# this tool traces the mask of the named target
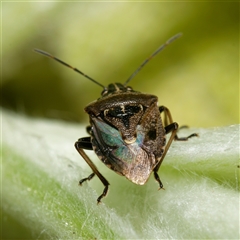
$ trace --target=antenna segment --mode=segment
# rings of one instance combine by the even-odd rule
[[[162,45],[149,57],[142,63],[138,69],[134,72],[133,73],[127,80],[123,85],[126,86],[132,79],[150,60],[165,48],[171,43],[182,36],[182,33],[179,33],[169,39]]]
[[[169,39],[162,45],[149,57],[143,62],[127,80],[123,85],[126,86],[145,65],[155,56],[164,49],[171,43],[182,36],[182,33],[179,33]],[[76,68],[55,57],[52,55],[39,49],[34,49],[34,51],[38,53],[53,59],[65,66],[69,68],[70,68],[76,72],[77,72],[82,75],[86,78],[98,85],[104,89],[106,89],[106,87],[92,78],[85,74],[83,72]]]
[[[40,54],[44,55],[53,59],[67,67],[68,67],[82,75],[96,84],[100,86],[104,89],[105,89],[105,86],[104,86],[100,83],[93,79],[87,75],[85,74],[81,71],[76,68],[75,68],[61,60],[48,53],[38,49],[34,49],[34,51]]]

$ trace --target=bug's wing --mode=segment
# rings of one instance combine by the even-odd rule
[[[92,118],[93,128],[93,138],[92,140],[93,148],[99,157],[108,167],[127,178],[134,183],[142,185],[147,181],[153,169],[159,161],[162,153],[161,145],[164,145],[164,134],[159,113],[156,110],[154,106],[148,109],[140,124],[136,126],[136,133],[137,137],[135,143],[128,144],[123,140],[120,132],[115,128],[97,118]]]

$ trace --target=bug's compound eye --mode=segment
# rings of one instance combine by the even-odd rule
[[[108,88],[104,88],[101,94],[103,96],[108,94]]]

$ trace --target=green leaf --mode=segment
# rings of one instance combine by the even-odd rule
[[[239,125],[206,129],[182,129],[179,134],[183,136],[193,132],[199,133],[199,138],[193,138],[186,142],[174,142],[171,147],[160,169],[159,174],[166,190],[157,191],[158,187],[152,175],[146,185],[140,186],[134,184],[110,170],[101,163],[93,152],[87,151],[90,157],[110,183],[110,190],[108,195],[99,206],[95,201],[104,188],[97,177],[79,187],[77,182],[90,174],[91,170],[74,148],[74,142],[80,137],[86,136],[85,126],[56,121],[51,121],[31,119],[7,112],[2,111],[2,167],[1,172],[2,220],[2,239],[10,238],[15,234],[18,238],[47,239],[164,239],[215,239],[219,238],[232,239],[239,239]],[[13,232],[12,226],[19,226]]]

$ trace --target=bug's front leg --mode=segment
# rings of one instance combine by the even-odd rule
[[[89,150],[93,150],[92,146],[91,139],[90,137],[84,137],[86,138],[81,138],[75,143],[75,147],[79,153],[87,163],[93,171],[93,173],[88,176],[88,177],[81,180],[79,182],[80,185],[87,180],[91,180],[95,175],[96,174],[101,181],[105,187],[102,194],[98,197],[97,201],[98,205],[101,201],[101,199],[107,195],[109,183],[98,170],[97,168],[87,155],[83,149]]]

